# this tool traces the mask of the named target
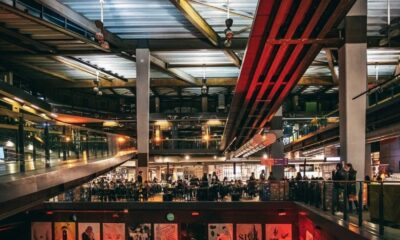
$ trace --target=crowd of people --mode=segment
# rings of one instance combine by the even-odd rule
[[[151,181],[144,181],[141,172],[137,175],[136,180],[132,179],[128,180],[121,175],[102,176],[92,181],[66,193],[64,199],[67,201],[146,201],[150,198],[158,195],[164,201],[184,200],[187,201],[223,201],[227,200],[238,201],[242,198],[251,199],[258,197],[261,201],[276,200],[293,200],[306,202],[320,208],[324,200],[322,196],[327,187],[332,188],[327,192],[332,195],[333,206],[338,210],[343,208],[343,201],[346,201],[346,206],[350,212],[353,211],[353,206],[357,209],[359,205],[356,187],[356,179],[357,171],[353,168],[352,164],[348,163],[343,166],[337,163],[336,170],[332,172],[332,178],[327,180],[333,180],[332,184],[323,185],[323,179],[311,177],[310,179],[298,172],[296,176],[289,179],[277,179],[271,171],[268,177],[263,169],[257,179],[253,172],[246,181],[229,179],[225,176],[221,181],[215,171],[211,174],[204,173],[202,177],[193,176],[187,179],[183,179],[179,177],[176,181],[166,181],[162,182],[155,178]],[[273,197],[274,194],[279,196]]]
[[[225,176],[221,181],[215,172],[211,174],[204,173],[202,177],[193,176],[187,179],[183,179],[179,177],[176,181],[168,181],[162,182],[155,178],[151,181],[143,181],[142,173],[140,171],[135,181],[133,178],[129,180],[118,174],[99,177],[92,181],[65,193],[59,200],[72,201],[146,201],[150,198],[159,195],[163,197],[163,201],[181,200],[192,201],[196,200],[201,201],[223,201],[229,199],[228,196],[231,196],[231,200],[236,201],[243,197],[252,198],[259,196],[265,200],[269,197],[269,184],[277,180],[271,172],[267,180],[265,170],[262,171],[257,180],[253,172],[247,181],[229,179]]]

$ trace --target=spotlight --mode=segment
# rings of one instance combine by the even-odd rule
[[[189,155],[185,155],[185,159],[188,160],[190,159],[190,156]]]
[[[93,91],[98,92],[99,92],[99,89],[96,85],[93,89]]]

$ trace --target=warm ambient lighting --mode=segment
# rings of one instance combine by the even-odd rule
[[[215,155],[212,157],[215,159],[217,159],[217,156]]]
[[[263,159],[268,159],[268,156],[265,152],[263,155]]]
[[[17,97],[14,97],[13,99],[19,102],[24,103],[24,100],[21,99]]]
[[[192,212],[191,215],[194,216],[199,216],[201,214],[198,212]]]
[[[1,98],[8,103],[13,105],[18,103],[12,99],[5,97]]]
[[[278,216],[286,216],[287,214],[287,212],[286,211],[282,209],[278,209]]]
[[[6,147],[14,147],[15,145],[12,141],[8,140],[5,144]]]
[[[209,141],[210,140],[210,136],[207,134],[203,136],[203,140],[205,141]]]
[[[216,119],[211,119],[213,120],[208,120],[207,123],[207,125],[212,126],[218,126],[222,125],[222,122],[220,120]]]
[[[117,140],[118,143],[123,143],[127,140],[123,137],[118,137]]]
[[[308,215],[307,214],[306,212],[302,211],[301,212],[300,210],[299,215],[304,216]]]
[[[160,142],[161,140],[162,139],[158,136],[156,136],[154,140],[156,141],[154,142]]]
[[[57,118],[58,116],[58,115],[54,113],[50,113],[50,114],[53,118]]]
[[[188,160],[190,159],[190,156],[189,155],[185,155],[185,159]]]
[[[71,138],[67,136],[66,138],[65,136],[65,141],[68,142],[72,141],[71,140]]]

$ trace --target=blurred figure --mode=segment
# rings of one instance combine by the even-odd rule
[[[358,203],[356,191],[356,177],[357,171],[355,170],[354,169],[351,163],[348,163],[347,162],[345,171],[347,172],[349,181],[353,181],[355,182],[348,183],[347,186],[348,201],[349,207],[349,212],[351,213],[353,209],[353,203],[354,203],[356,210],[358,207]]]

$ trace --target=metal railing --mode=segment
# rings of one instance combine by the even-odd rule
[[[364,221],[369,221],[375,223],[379,226],[379,234],[383,236],[385,225],[390,224],[399,224],[400,211],[396,209],[389,209],[390,204],[397,204],[396,192],[395,188],[400,188],[400,182],[339,181],[311,180],[267,180],[263,181],[257,180],[250,180],[245,182],[235,181],[210,182],[206,181],[178,181],[173,184],[167,183],[141,183],[125,180],[109,180],[101,177],[96,180],[68,191],[51,199],[52,202],[126,202],[135,201],[144,202],[149,201],[153,202],[172,201],[297,201],[311,206],[321,211],[329,213],[346,221],[362,226]]]

